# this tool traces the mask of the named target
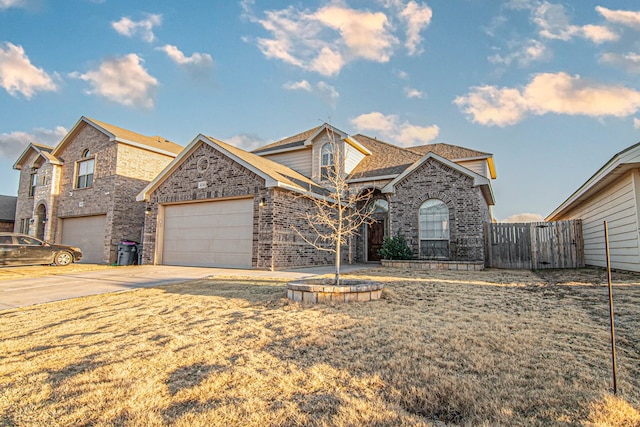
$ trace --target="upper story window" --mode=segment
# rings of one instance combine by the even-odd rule
[[[449,210],[445,203],[437,199],[429,199],[420,206],[419,213],[419,223],[420,257],[427,258],[431,259],[436,258],[440,259],[449,257]]]
[[[331,142],[323,144],[321,151],[321,179],[324,180],[329,179],[335,171],[334,172],[335,163],[334,146]]]
[[[33,170],[30,175],[29,197],[34,197],[36,192],[37,180],[37,170]]]
[[[77,162],[76,179],[76,187],[78,189],[91,187],[93,183],[94,170],[95,166],[95,158],[88,158],[91,156],[91,152],[87,148],[83,153],[82,159]]]

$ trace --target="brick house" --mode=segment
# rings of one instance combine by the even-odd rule
[[[14,165],[14,169],[20,170],[16,215],[15,231],[30,234],[48,241],[79,246],[83,251],[83,262],[112,263],[116,261],[118,243],[125,239],[141,241],[145,213],[144,206],[135,202],[136,195],[184,148],[158,136],[146,136],[93,119],[82,116],[56,147],[30,143]]]
[[[324,170],[333,165],[337,149],[344,160],[344,173],[352,187],[373,189],[372,206],[377,221],[363,228],[343,252],[350,262],[375,261],[384,236],[403,234],[419,258],[468,261],[484,261],[484,223],[491,221],[494,198],[490,182],[496,177],[492,154],[446,144],[435,144],[404,148],[362,135],[350,135],[326,124],[249,152],[204,135],[199,135],[138,195],[137,200],[147,202],[144,236],[143,262],[149,264],[216,266],[267,269],[277,269],[333,263],[332,255],[312,248],[291,227],[304,228],[301,214],[310,208],[310,201],[301,195],[321,197],[325,189]]]

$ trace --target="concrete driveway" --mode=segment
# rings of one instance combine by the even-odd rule
[[[151,287],[214,276],[239,276],[281,278],[285,280],[291,280],[334,272],[332,266],[306,268],[293,270],[272,272],[268,271],[213,268],[167,266],[153,266],[143,265],[103,270],[89,271],[40,277],[0,281],[0,310],[8,309],[85,296],[130,290],[138,288]],[[375,265],[346,265],[341,268],[342,273],[376,266]]]

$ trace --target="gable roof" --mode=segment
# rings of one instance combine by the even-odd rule
[[[371,155],[365,156],[350,174],[349,179],[356,179],[374,177],[379,177],[399,174],[412,164],[421,158],[421,155],[415,153],[405,149],[383,141],[363,135],[358,134],[352,137],[369,149]]]
[[[321,125],[316,127],[302,132],[297,134],[272,143],[256,149],[251,152],[255,154],[260,154],[273,151],[294,148],[303,147],[306,141],[318,132],[324,125]]]
[[[305,131],[295,135],[259,148],[252,151],[253,153],[258,155],[273,154],[281,152],[298,150],[311,146],[315,138],[322,133],[328,131],[338,135],[341,140],[343,140],[364,154],[372,154],[369,150],[357,141],[341,130],[332,126],[327,123],[323,123],[322,125]]]
[[[594,195],[632,169],[640,168],[640,141],[616,154],[581,186],[547,217],[545,221],[552,221],[562,219],[562,215],[578,205],[584,202]]]
[[[494,163],[492,154],[454,145],[443,143],[437,143],[413,147],[409,147],[408,150],[423,155],[432,152],[447,159],[457,162],[472,160],[480,160],[484,159],[488,162],[490,176],[494,179],[496,178],[495,164]]]
[[[9,221],[13,222],[15,219],[16,208],[17,198],[16,196],[12,196],[0,195],[0,221],[8,222]]]
[[[61,164],[61,162],[50,153],[54,150],[54,148],[43,144],[33,143],[29,143],[29,144],[22,153],[14,164],[13,169],[21,170],[23,167],[32,168],[36,163],[39,157],[43,157],[49,161],[54,164]],[[38,154],[30,164],[24,164],[31,154],[32,153]]]
[[[160,136],[147,136],[100,121],[83,116],[78,121],[62,140],[55,148],[52,153],[53,156],[57,156],[67,144],[85,125],[91,126],[108,136],[110,140],[144,149],[173,157],[182,151],[183,147]]]
[[[138,194],[136,201],[148,201],[150,194],[162,184],[177,168],[181,164],[193,153],[200,143],[204,143],[248,169],[265,180],[265,186],[270,187],[281,187],[298,192],[320,195],[325,191],[311,180],[303,175],[286,166],[268,159],[246,151],[206,135],[198,134],[190,143],[147,187]]]
[[[433,159],[473,179],[474,180],[473,185],[476,187],[480,187],[487,204],[491,205],[495,205],[495,200],[489,179],[472,171],[467,168],[432,152],[428,152],[427,154],[407,168],[384,187],[380,190],[384,193],[391,193],[395,192],[395,186],[417,169],[423,164],[430,159]]]
[[[472,149],[444,143],[437,143],[433,144],[428,144],[419,146],[409,147],[406,149],[423,156],[432,151],[433,153],[450,160],[456,160],[480,157],[491,156],[491,154],[474,150]]]

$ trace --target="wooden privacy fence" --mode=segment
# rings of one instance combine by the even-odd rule
[[[584,267],[584,247],[581,220],[562,220],[564,221],[525,223],[491,223],[485,224],[485,267],[516,269],[534,269],[575,268]]]

